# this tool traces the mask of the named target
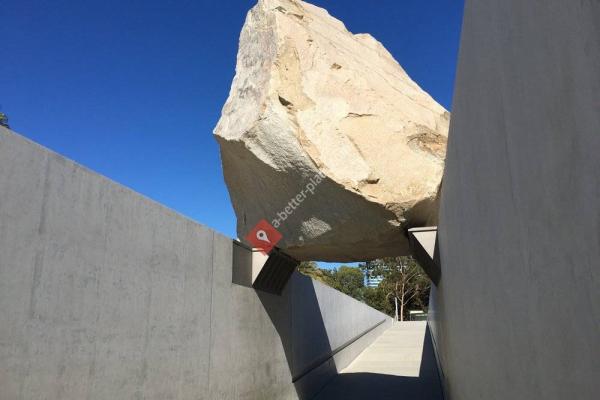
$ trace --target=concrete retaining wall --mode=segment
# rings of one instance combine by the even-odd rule
[[[169,210],[7,130],[0,127],[0,399],[286,399],[309,398],[339,369],[344,367],[392,321],[388,317],[332,289],[295,273],[282,296],[269,295],[232,283],[232,240]]]
[[[443,368],[447,393],[450,400],[499,399],[597,399],[599,391],[600,361],[600,1],[590,0],[548,0],[540,1],[500,0],[484,1],[468,0],[466,5],[444,179],[438,235],[441,260],[441,282],[434,296],[432,330]]]

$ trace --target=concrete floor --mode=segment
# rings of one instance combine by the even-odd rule
[[[430,335],[427,329],[426,322],[398,322],[380,336],[373,344],[366,349],[345,369],[315,397],[315,400],[339,400],[368,399],[377,400],[390,399],[399,400],[403,399],[420,400],[443,400],[442,393]]]

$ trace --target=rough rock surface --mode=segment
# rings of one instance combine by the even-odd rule
[[[262,218],[270,222],[284,235],[277,246],[300,260],[348,261],[407,254],[409,245],[404,231],[410,227],[434,223],[437,219],[436,197],[442,174],[450,114],[414,83],[385,48],[369,34],[352,34],[325,10],[304,2],[292,0],[261,0],[248,14],[240,38],[235,77],[220,120],[214,132],[220,145],[225,178],[238,220],[237,233],[242,239]]]

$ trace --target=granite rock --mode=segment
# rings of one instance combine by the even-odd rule
[[[381,43],[368,34],[352,34],[325,10],[305,2],[290,0],[261,0],[248,13],[240,38],[236,70],[230,93],[214,132],[220,146],[224,175],[237,218],[238,235],[242,238],[262,219],[269,221],[283,236],[277,246],[299,260],[354,261],[408,253],[407,228],[435,224],[437,219],[437,196],[443,171],[450,114],[414,82]]]

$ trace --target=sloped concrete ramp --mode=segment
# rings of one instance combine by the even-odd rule
[[[355,400],[362,399],[385,400],[390,399],[399,400],[403,399],[420,400],[442,400],[443,396],[431,339],[426,322],[399,322],[385,332],[365,350],[327,386],[317,395],[316,400]]]

